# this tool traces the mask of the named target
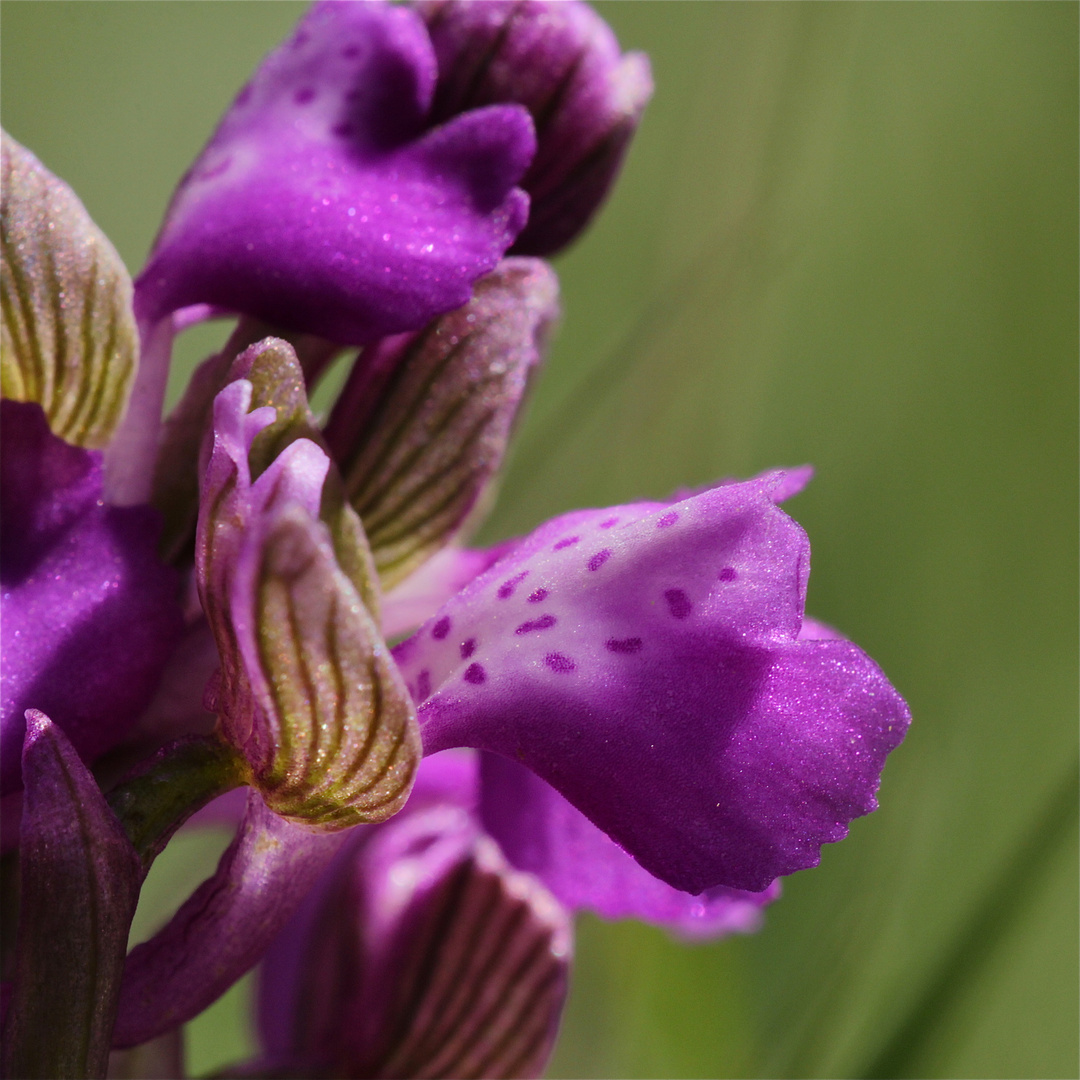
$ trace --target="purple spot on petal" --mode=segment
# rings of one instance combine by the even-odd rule
[[[538,619],[523,623],[516,628],[515,634],[522,635],[533,631],[546,629],[555,625],[557,621],[555,615],[547,614]]]
[[[497,593],[498,599],[507,599],[512,596],[518,584],[528,575],[529,571],[525,570],[504,582],[498,589]]]
[[[587,564],[590,571],[595,571],[602,567],[610,557],[611,553],[610,549],[603,549],[592,556]]]
[[[432,629],[432,637],[437,640],[442,640],[446,638],[450,631],[451,627],[451,621],[448,616],[444,616],[435,623]]]
[[[431,679],[430,672],[425,669],[419,673],[417,680],[417,699],[421,702],[425,700],[430,696],[431,690]]]
[[[348,46],[342,50],[342,56],[347,59],[351,59],[355,58],[359,55],[360,51],[359,45],[354,44]]]
[[[560,673],[565,673],[574,671],[576,667],[575,663],[568,657],[559,653],[554,652],[546,655],[545,660],[546,665],[553,671]]]
[[[332,134],[339,137],[344,138],[351,136],[353,132],[352,124],[345,122],[335,125],[332,129]]]
[[[309,34],[305,30],[300,30],[295,35],[292,43],[294,48],[299,48],[306,44],[309,39]]]
[[[687,617],[692,612],[692,603],[684,591],[680,589],[668,589],[664,594],[671,616],[680,619]]]
[[[243,107],[248,103],[252,95],[252,89],[249,83],[242,89],[235,100],[235,107]]]
[[[734,581],[737,577],[737,573],[734,567],[727,566],[721,569],[719,575],[719,580],[724,581]]]
[[[641,649],[643,644],[642,639],[635,637],[621,639],[608,639],[605,644],[607,649],[612,652],[623,654],[635,653]]]
[[[303,87],[294,94],[294,102],[298,105],[306,105],[313,101],[316,95],[316,91],[310,87]]]
[[[679,514],[673,511],[665,514],[657,520],[657,528],[665,528],[669,527],[677,522]]]
[[[537,589],[527,598],[530,603],[537,603],[543,601],[548,595],[548,590],[542,587]]]
[[[477,642],[475,638],[469,638],[460,645],[460,652],[462,659],[466,659],[470,657],[475,653]]]
[[[601,522],[599,527],[605,529],[609,529],[619,522],[619,517],[611,517]]]
[[[486,680],[486,673],[483,667],[478,663],[472,663],[466,670],[464,674],[465,681],[474,685],[482,685]]]
[[[557,551],[571,546],[579,542],[580,537],[576,536],[566,537],[560,540],[553,545],[553,550]]]

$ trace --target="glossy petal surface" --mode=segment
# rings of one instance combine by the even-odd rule
[[[653,874],[680,890],[697,893],[718,885],[761,892],[778,876],[817,864],[821,844],[842,839],[852,818],[871,811],[885,755],[901,741],[908,722],[907,708],[871,659],[846,641],[799,641],[810,552],[803,531],[774,505],[775,492],[787,493],[788,477],[775,475],[720,487],[671,505],[640,504],[574,513],[548,522],[456,597],[395,653],[418,703],[426,753],[468,744],[527,764]]]
[[[0,515],[3,529],[0,578],[2,582],[3,648],[2,778],[5,791],[18,787],[24,709],[37,708],[49,714],[88,761],[119,741],[150,699],[163,666],[181,631],[176,573],[158,561],[155,548],[159,526],[158,514],[147,507],[117,508],[103,505],[100,453],[73,448],[51,434],[40,406],[5,401],[2,406],[2,463],[0,467]]]
[[[357,343],[420,326],[437,314],[467,302],[472,281],[492,269],[526,221],[528,199],[516,185],[536,149],[532,123],[524,109],[510,105],[472,111],[431,130],[425,127],[435,81],[435,58],[424,27],[415,12],[383,3],[317,3],[302,20],[291,38],[270,55],[234,102],[214,136],[177,191],[151,259],[135,287],[140,314],[152,320],[189,304],[207,303],[252,315],[291,330],[312,332],[342,343]]]

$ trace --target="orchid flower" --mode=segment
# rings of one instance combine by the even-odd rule
[[[584,4],[423,3],[414,8],[356,1],[316,3],[243,89],[175,194],[147,265],[133,285],[73,194],[4,136],[3,780],[26,804],[17,845],[23,879],[16,983],[6,989],[6,1072],[101,1074],[109,1046],[134,1047],[174,1030],[206,1007],[264,956],[265,1053],[250,1069],[318,1075],[534,1075],[544,1068],[564,998],[574,911],[647,919],[691,940],[756,929],[783,876],[816,864],[822,844],[843,838],[850,820],[873,809],[882,766],[909,723],[905,704],[865,653],[804,617],[809,541],[777,505],[807,482],[805,468],[722,485],[676,500],[571,512],[486,552],[459,546],[484,508],[558,312],[556,275],[535,256],[569,244],[603,201],[652,89],[646,59],[622,53],[607,27]],[[247,788],[235,838],[216,869],[158,933],[124,955],[140,879],[178,827],[219,796]],[[226,346],[204,363],[163,426],[160,401],[174,332],[212,314],[238,319]],[[326,423],[311,413],[307,394],[333,354],[361,347]],[[297,944],[339,956],[331,974],[314,977]],[[47,985],[68,963],[78,975],[53,1015]],[[80,899],[66,922],[49,903],[50,890]],[[48,1042],[51,1022],[73,1035]]]

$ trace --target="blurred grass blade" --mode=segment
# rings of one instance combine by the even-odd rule
[[[1042,885],[1046,869],[1075,824],[1080,807],[1080,761],[1073,763],[1032,831],[1024,837],[994,885],[988,890],[951,952],[946,955],[922,995],[881,1050],[857,1075],[868,1080],[883,1080],[914,1075],[923,1052],[949,1018],[960,997],[977,981],[1003,938],[1023,914]]]

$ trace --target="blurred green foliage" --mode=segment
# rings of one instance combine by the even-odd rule
[[[790,506],[815,546],[809,607],[867,648],[910,701],[916,723],[886,769],[879,812],[854,824],[848,841],[825,850],[820,868],[789,878],[760,935],[691,949],[646,926],[582,920],[573,992],[553,1076],[939,1076],[1062,1077],[1077,1076],[1077,499],[1077,5],[1072,3],[862,4],[602,3],[623,44],[650,52],[658,89],[617,192],[588,236],[560,262],[566,317],[482,540],[519,532],[570,506],[611,503],[780,465],[814,462],[818,479]],[[6,3],[2,15],[3,124],[77,190],[134,271],[141,264],[173,185],[259,57],[283,35],[302,8],[295,3]],[[245,1052],[242,989],[191,1026],[189,1048],[195,1070],[213,1068]],[[212,329],[180,351],[188,365],[213,344]]]

